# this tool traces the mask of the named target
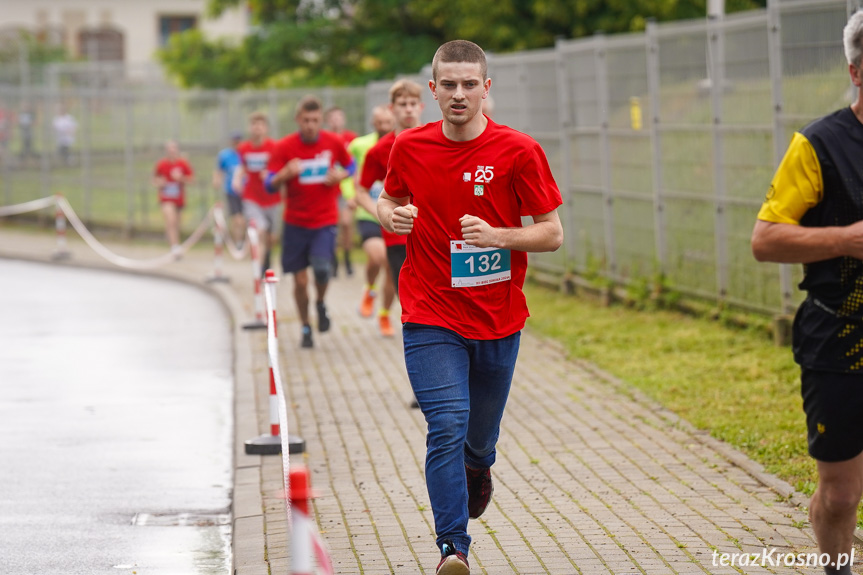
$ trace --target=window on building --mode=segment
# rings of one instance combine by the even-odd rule
[[[159,44],[162,48],[167,44],[169,37],[173,34],[191,29],[196,28],[197,24],[197,17],[193,15],[183,16],[171,15],[173,16],[159,16]]]
[[[79,46],[78,53],[88,61],[120,61],[124,60],[124,39],[122,31],[107,27],[86,29],[80,31],[78,37]]]

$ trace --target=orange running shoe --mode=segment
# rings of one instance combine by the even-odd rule
[[[359,311],[361,316],[367,318],[372,316],[375,296],[375,292],[367,288],[364,292]]]
[[[383,337],[394,337],[395,333],[390,321],[389,315],[380,315],[379,318],[379,326],[380,332]]]

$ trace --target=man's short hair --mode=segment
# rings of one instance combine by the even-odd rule
[[[342,108],[338,106],[331,106],[324,111],[324,116],[327,117],[332,114],[332,113],[341,111],[343,112]]]
[[[394,83],[389,90],[389,95],[390,103],[394,104],[397,99],[401,97],[413,97],[418,99],[422,99],[422,89],[419,84],[409,80],[401,79]]]
[[[307,95],[301,98],[297,104],[295,114],[298,115],[304,112],[313,112],[322,110],[323,107],[320,99],[313,95]]]
[[[256,111],[249,114],[248,119],[249,123],[254,123],[260,121],[268,123],[268,117],[266,113],[261,111]]]
[[[860,9],[850,17],[843,31],[843,41],[846,58],[849,64],[859,68],[861,64],[861,56],[863,56],[863,9]]]
[[[439,47],[434,56],[432,63],[432,71],[433,79],[437,82],[437,74],[440,63],[475,63],[480,65],[482,78],[484,82],[487,78],[487,60],[484,51],[475,43],[465,40],[454,40],[444,44]]]

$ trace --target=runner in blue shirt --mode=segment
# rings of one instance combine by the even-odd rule
[[[232,182],[235,171],[240,164],[240,159],[236,149],[242,140],[242,133],[235,132],[231,134],[231,146],[227,147],[220,151],[217,157],[216,168],[213,174],[213,186],[217,191],[221,190],[225,193],[229,216],[230,233],[235,244],[240,245],[243,241],[245,226],[241,198],[232,188]]]

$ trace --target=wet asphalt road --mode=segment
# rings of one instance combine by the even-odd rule
[[[232,355],[228,318],[215,299],[198,290],[175,282],[110,273],[0,260],[0,574],[139,574],[178,575],[227,573],[230,566],[228,520],[231,474]]]

